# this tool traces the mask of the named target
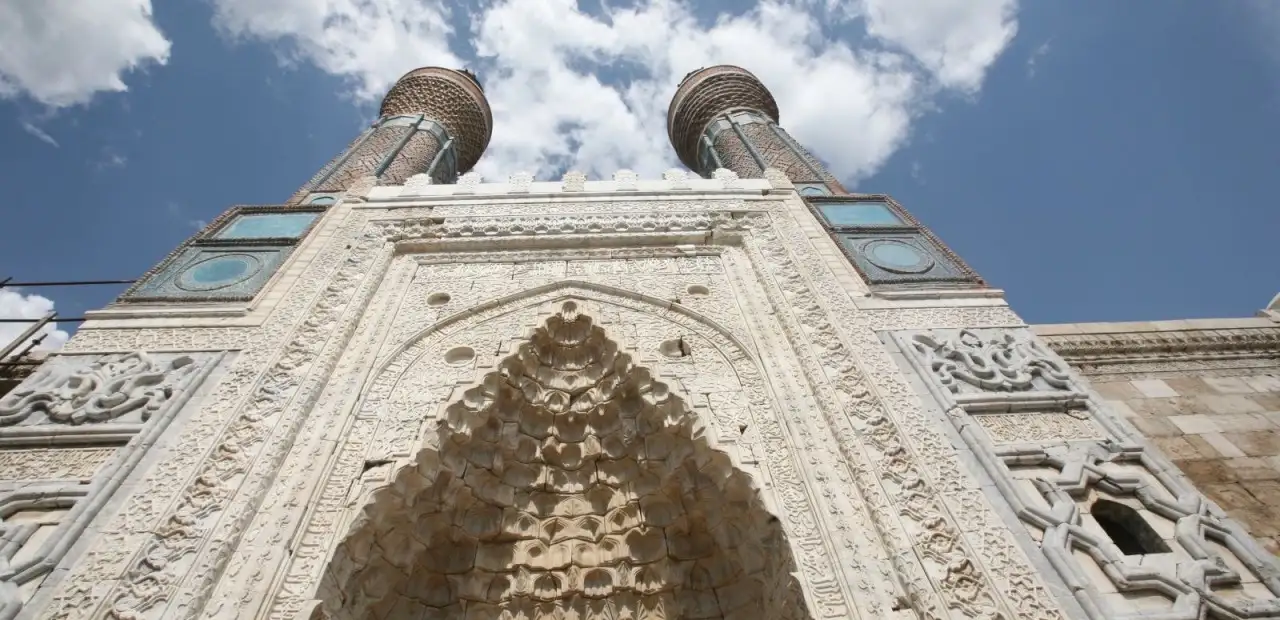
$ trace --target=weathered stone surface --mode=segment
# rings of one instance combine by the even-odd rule
[[[574,302],[568,302],[516,352],[449,407],[423,451],[377,494],[325,573],[334,587],[322,598],[331,618],[416,617],[422,613],[464,617],[539,617],[553,609],[576,617],[715,618],[730,617],[809,618],[791,575],[794,563],[777,522],[760,503],[750,479],[708,444],[686,404],[629,359]],[[368,555],[372,544],[382,557]]]
[[[1102,397],[1122,404],[1137,417],[1131,421],[1141,433],[1163,449],[1197,486],[1248,527],[1272,553],[1280,548],[1280,539],[1272,538],[1280,522],[1268,522],[1269,513],[1259,505],[1275,503],[1270,483],[1280,478],[1280,419],[1272,413],[1280,410],[1280,328],[1266,318],[1161,323],[1060,326],[1046,326],[1043,330],[1055,333],[1045,339],[1081,372],[1095,378],[1094,388]]]

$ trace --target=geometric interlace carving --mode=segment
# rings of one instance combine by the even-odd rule
[[[568,302],[492,372],[447,408],[412,465],[401,468],[390,485],[377,490],[334,555],[321,587],[322,610],[334,618],[425,619],[627,619],[710,618],[799,620],[810,618],[795,578],[793,558],[778,521],[766,511],[748,475],[734,467],[725,453],[714,448],[684,402],[607,338],[604,330]]]

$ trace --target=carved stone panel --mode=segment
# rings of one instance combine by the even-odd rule
[[[136,352],[124,354],[55,357],[0,401],[0,618],[14,618],[55,567],[189,398],[192,390],[214,366],[219,354],[152,354]]]
[[[378,489],[327,567],[320,594],[330,618],[418,618],[422,616],[539,617],[567,614],[582,618],[739,618],[797,619],[810,617],[795,580],[790,550],[779,522],[765,510],[750,477],[734,467],[728,455],[715,449],[683,399],[641,367],[571,300],[454,402],[431,425],[411,466],[397,468],[392,484]],[[473,362],[475,351],[454,347],[442,353],[448,364]]]
[[[719,473],[739,471],[758,481],[761,508],[773,515],[790,546],[807,613],[822,618],[1061,618],[1061,612],[953,449],[929,423],[869,326],[911,324],[984,325],[1018,323],[1008,310],[939,308],[891,315],[860,312],[783,201],[645,200],[633,193],[630,201],[478,201],[384,210],[372,201],[353,211],[261,328],[244,334],[249,344],[209,407],[202,408],[159,476],[142,483],[112,528],[133,533],[128,540],[96,540],[89,559],[73,568],[44,617],[183,618],[267,617],[288,620],[310,612],[329,557],[374,487],[397,480],[447,409],[494,372],[564,301],[574,300],[615,343],[686,404],[706,442],[733,464]],[[453,424],[448,438],[474,442],[471,426]]]
[[[624,306],[592,301],[611,297],[578,285],[561,287],[457,321],[446,321],[386,362],[383,373],[391,380],[375,379],[357,417],[357,428],[367,420],[378,425],[370,440],[349,445],[358,455],[352,464],[394,461],[408,448],[411,456],[420,448],[401,445],[401,437],[410,436],[418,445],[454,416],[451,408],[475,404],[466,387],[478,380],[486,387],[493,372],[508,377],[507,363],[491,359],[493,351],[520,350],[531,325],[542,324],[549,308],[577,307],[572,312],[598,317],[590,323],[618,332],[629,343],[625,350],[640,363],[657,364],[653,372],[667,383],[661,389],[691,395],[682,401],[702,423],[712,426],[695,434],[716,442],[741,469],[770,481],[778,512],[796,555],[816,616],[850,618],[851,604],[841,596],[813,509],[806,502],[802,475],[797,471],[767,401],[761,401],[759,376],[739,350],[725,357],[732,342],[719,333],[709,340],[686,327],[660,315],[646,302],[617,298]],[[295,568],[315,567],[312,538],[333,540],[333,529],[316,527],[302,539],[303,549],[295,558]],[[341,501],[336,506],[320,505],[316,518],[328,523],[343,512]],[[663,344],[684,337],[691,356]],[[569,394],[595,393],[586,382],[576,381]],[[350,481],[336,473],[327,484],[347,490]],[[634,575],[626,581],[611,580],[613,587],[628,589]],[[565,575],[556,582],[587,587]],[[514,457],[502,460],[514,468],[520,461]],[[437,415],[423,414],[442,407],[446,410]],[[382,434],[388,423],[399,430]],[[657,451],[656,439],[643,442]],[[664,601],[661,588],[650,593]],[[352,428],[353,436],[364,436],[365,432]],[[786,614],[803,609],[790,605]],[[289,607],[303,604],[297,598]]]
[[[935,396],[936,401],[992,480],[996,491],[1026,528],[1029,544],[1039,549],[1089,616],[1096,619],[1158,617],[1173,620],[1200,620],[1204,618],[1280,618],[1280,566],[1243,529],[1203,495],[1123,419],[1109,411],[1088,386],[1028,330],[962,329],[894,333],[893,340]]]

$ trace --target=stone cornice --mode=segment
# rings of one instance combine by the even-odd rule
[[[1280,325],[1236,328],[1077,333],[1041,334],[1042,339],[1057,353],[1073,365],[1116,363],[1135,360],[1202,359],[1280,358]]]

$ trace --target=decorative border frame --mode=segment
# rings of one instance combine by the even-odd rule
[[[137,285],[129,301],[134,303],[153,302],[248,302],[256,298],[288,259],[294,249],[292,244],[261,245],[257,244],[239,244],[229,245],[202,243],[192,243],[173,259],[164,270]],[[206,294],[182,289],[174,283],[187,269],[201,262],[211,260],[219,254],[263,254],[267,260],[259,259],[264,267],[239,281],[210,291]],[[218,294],[222,290],[257,280],[250,292],[226,294]],[[184,291],[173,295],[163,294],[164,289],[174,289]],[[169,266],[176,270],[172,273],[168,273]]]
[[[1025,532],[1018,535],[1023,544],[1040,550],[1091,620],[1158,617],[1167,620],[1199,620],[1208,610],[1225,618],[1280,618],[1280,565],[1237,523],[1207,500],[1179,470],[1118,416],[1108,411],[1067,363],[1049,350],[1029,328],[901,330],[885,335],[902,354],[993,484],[992,491],[1008,503],[1018,521],[1044,531],[1038,544]],[[1178,564],[1175,576],[1118,552],[1115,544],[1082,527],[1076,518],[1077,504],[1071,493],[1097,488],[1116,496],[1136,498],[1147,510],[1174,523],[1177,541],[1192,559]],[[1102,431],[1102,437],[1057,436],[997,444],[980,420],[985,416],[1034,412],[1076,414]],[[1090,556],[1121,593],[1151,591],[1173,598],[1169,612],[1153,615],[1148,610],[1127,614],[1110,607],[1073,552],[1077,549]],[[1239,576],[1217,562],[1206,540],[1219,541],[1273,593],[1273,599],[1231,603],[1213,590],[1216,586],[1239,581]],[[1027,502],[1009,469],[1014,465],[1060,468],[1059,478],[1036,480],[1037,492],[1043,494],[1049,509]],[[1104,471],[1104,465],[1136,463],[1165,490],[1154,491],[1144,478]],[[966,333],[974,336],[974,349],[959,343]],[[1023,433],[1035,426],[1026,418],[1019,423]],[[985,340],[985,334],[997,334],[996,339]]]
[[[316,226],[330,205],[307,205],[300,207],[248,206],[235,206],[225,212],[198,233],[192,244],[199,245],[233,246],[238,245],[294,245],[309,235]],[[218,234],[233,224],[238,217],[249,215],[274,215],[279,214],[288,215],[314,212],[316,216],[296,237],[218,238]]]
[[[34,554],[15,566],[2,562],[1,582],[28,582],[52,571],[78,540],[120,487],[208,378],[222,363],[225,353],[161,354],[169,361],[186,358],[194,366],[188,371],[180,371],[179,380],[170,384],[170,377],[163,379],[178,395],[168,401],[143,424],[93,424],[74,426],[60,423],[3,427],[1,450],[19,447],[82,448],[115,448],[115,452],[95,474],[89,484],[74,480],[43,480],[25,484],[4,484],[15,488],[0,494],[0,512],[30,508],[65,507],[71,509]],[[10,527],[0,524],[0,557],[8,557],[25,543],[35,529],[21,525]],[[115,356],[107,355],[63,355],[49,363],[59,366],[78,366]],[[11,620],[24,608],[23,602],[0,599],[0,619]],[[27,381],[42,381],[45,377],[42,371]],[[95,389],[121,389],[108,383]]]
[[[1143,378],[1196,375],[1205,376],[1232,376],[1280,372],[1280,326],[1257,326],[1259,327],[1186,329],[1158,331],[1104,332],[1040,335],[1040,339],[1079,372],[1095,381],[1111,381]]]
[[[318,225],[327,209],[326,207],[276,205],[237,205],[226,210],[194,235],[186,240],[140,277],[113,302],[124,304],[164,302],[194,302],[198,303],[241,302],[252,301],[265,287],[261,287],[251,295],[233,296],[201,295],[174,295],[170,296],[140,295],[141,291],[154,279],[176,264],[191,247],[204,247],[279,246],[287,248],[276,267],[276,271],[287,262],[292,252]],[[214,235],[235,220],[241,214],[268,214],[273,213],[318,213],[316,217],[297,238],[216,239]]]
[[[926,286],[930,288],[985,288],[989,286],[972,268],[899,203],[887,194],[851,194],[847,195],[815,196],[799,195],[806,207],[864,281],[874,289],[893,290]],[[941,279],[923,278],[903,279],[908,281],[885,282],[867,273],[853,253],[841,239],[839,235],[852,233],[887,234],[903,234],[913,232],[923,237],[936,248],[941,257],[950,262],[962,275],[961,281],[953,278]],[[883,202],[904,224],[900,226],[860,226],[834,225],[829,222],[818,207],[819,203],[838,203]]]

